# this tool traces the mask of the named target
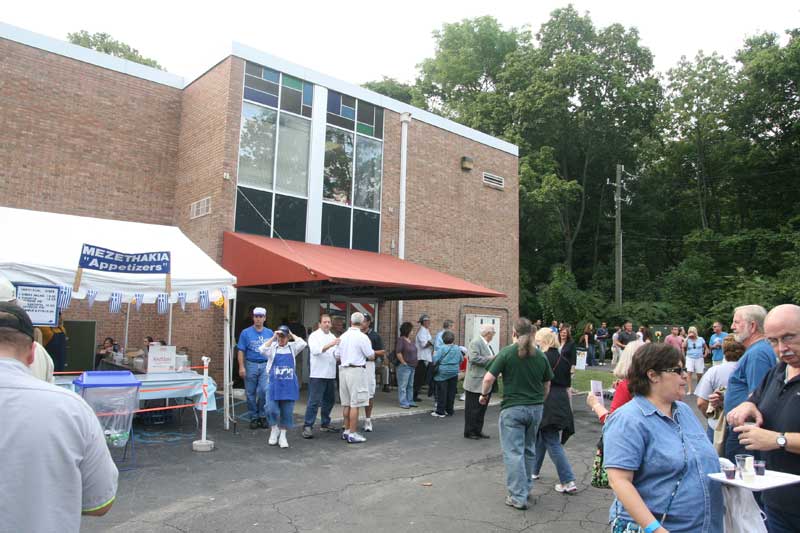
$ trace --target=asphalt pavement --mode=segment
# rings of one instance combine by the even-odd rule
[[[175,532],[271,531],[276,532],[324,531],[329,532],[379,531],[392,532],[420,531],[453,532],[483,531],[568,532],[605,531],[612,491],[590,487],[591,461],[601,428],[594,415],[585,408],[582,397],[574,398],[576,433],[565,447],[576,475],[579,492],[570,496],[553,491],[558,480],[552,462],[546,458],[541,477],[533,489],[530,509],[521,511],[505,506],[504,468],[497,433],[498,406],[488,408],[486,430],[493,438],[477,441],[463,438],[463,410],[443,420],[429,416],[427,409],[415,415],[378,419],[365,444],[343,443],[338,434],[318,433],[310,440],[301,439],[299,426],[289,432],[290,449],[266,446],[268,430],[251,430],[240,424],[238,433],[224,431],[219,415],[209,417],[209,437],[217,443],[215,451],[208,453],[191,452],[191,442],[196,438],[193,419],[184,416],[182,424],[137,428],[136,463],[132,469],[121,472],[117,500],[105,518],[84,518],[82,531]]]

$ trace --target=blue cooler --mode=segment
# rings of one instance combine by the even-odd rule
[[[138,407],[138,395],[141,384],[130,371],[86,371],[73,381],[76,391],[94,410],[103,429],[107,444],[113,447],[124,447],[128,442],[132,425],[133,416]]]

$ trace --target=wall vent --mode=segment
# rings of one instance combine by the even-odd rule
[[[499,176],[494,175],[484,172],[483,175],[483,181],[484,185],[495,188],[500,189],[504,189],[504,178]]]
[[[206,197],[191,204],[190,209],[190,219],[195,219],[206,215],[211,212],[211,197]]]

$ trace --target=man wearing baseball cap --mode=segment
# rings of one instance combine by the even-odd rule
[[[267,356],[260,352],[261,346],[273,337],[274,333],[271,329],[265,327],[266,311],[264,307],[255,307],[252,312],[253,325],[243,330],[240,335],[237,346],[238,352],[239,375],[245,382],[250,429],[268,428],[266,406],[268,382]]]
[[[3,474],[0,478],[0,514],[3,531],[44,531],[79,532],[82,515],[103,516],[111,507],[116,496],[118,472],[107,447],[101,426],[94,412],[83,399],[72,392],[37,379],[31,375],[29,368],[34,356],[33,328],[30,318],[22,308],[9,302],[0,302],[0,419],[2,423],[0,434],[0,455],[3,461]]]
[[[29,368],[33,376],[47,382],[52,383],[54,382],[53,374],[54,370],[54,363],[52,358],[43,345],[38,342],[34,341],[35,347],[34,359]],[[2,276],[0,276],[0,302],[7,302],[19,304],[16,299],[16,290],[12,283]]]

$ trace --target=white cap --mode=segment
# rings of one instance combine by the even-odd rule
[[[8,302],[16,299],[16,293],[15,288],[11,282],[3,276],[0,276],[0,302]]]
[[[265,308],[261,307],[257,307],[255,308],[254,308],[252,313],[253,315],[257,315],[266,316],[266,312]]]

